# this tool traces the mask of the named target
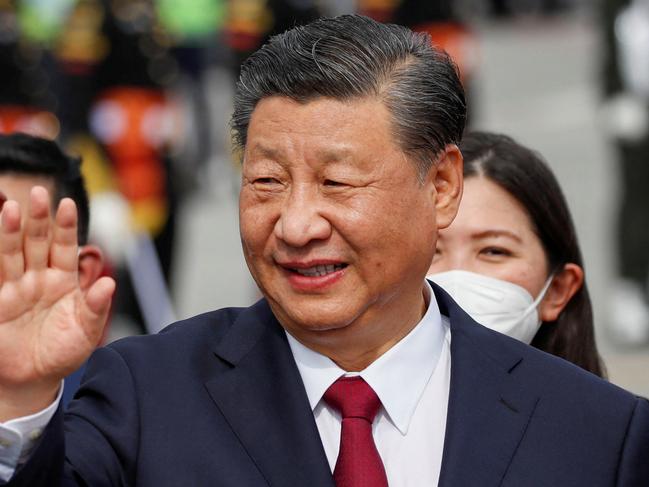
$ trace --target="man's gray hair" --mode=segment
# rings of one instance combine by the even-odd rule
[[[365,97],[376,97],[384,103],[392,115],[393,132],[404,153],[417,162],[420,178],[424,177],[440,152],[448,143],[460,143],[466,120],[466,106],[464,93],[456,66],[444,52],[434,48],[427,34],[413,32],[402,26],[380,23],[360,15],[346,15],[338,17],[318,20],[304,26],[299,26],[274,37],[244,62],[237,86],[231,126],[235,143],[240,150],[246,146],[248,127],[253,110],[262,98],[276,95],[285,96],[302,103],[321,97],[343,100]]]

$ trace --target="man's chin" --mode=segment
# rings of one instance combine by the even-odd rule
[[[348,321],[336,322],[336,320],[329,321],[324,317],[320,316],[316,318],[301,317],[297,318],[279,319],[280,323],[289,333],[293,334],[306,333],[327,335],[328,334],[334,334],[343,330],[350,325]]]
[[[308,307],[312,309],[288,309],[281,307],[277,310],[271,303],[271,308],[282,326],[292,335],[309,334],[332,335],[342,332],[354,321],[348,314],[342,315],[338,313],[331,312],[319,307]]]

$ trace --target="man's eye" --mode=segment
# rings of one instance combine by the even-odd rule
[[[263,177],[259,178],[255,178],[253,182],[257,184],[268,185],[273,184],[277,184],[280,182],[276,179],[271,177]]]
[[[346,186],[346,184],[342,182],[330,179],[325,179],[323,183],[325,186],[334,187],[341,187]]]

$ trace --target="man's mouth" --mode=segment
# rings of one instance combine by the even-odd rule
[[[303,276],[310,277],[319,277],[327,275],[345,268],[348,264],[322,264],[304,268],[289,268],[290,271],[297,273]]]

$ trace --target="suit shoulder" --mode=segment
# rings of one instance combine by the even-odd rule
[[[441,313],[449,318],[451,326],[451,343],[452,353],[471,361],[471,357],[479,356],[487,360],[484,364],[496,365],[494,370],[502,371],[521,384],[521,388],[558,398],[575,398],[580,394],[597,405],[600,401],[596,399],[599,394],[613,403],[617,400],[623,403],[636,405],[637,400],[636,396],[594,375],[563,359],[542,351],[520,341],[497,332],[477,323],[453,301],[451,297],[438,286],[433,285]]]
[[[625,404],[632,409],[638,400],[637,396],[583,369],[568,361],[476,324],[476,329],[466,330],[475,348],[485,354],[513,377],[517,377],[522,384],[543,394],[562,400],[572,400],[585,403],[592,400],[592,405],[603,411],[608,406],[615,410],[615,405]]]
[[[139,356],[153,354],[157,354],[161,357],[171,356],[175,355],[174,351],[179,352],[190,350],[199,350],[206,347],[211,348],[218,344],[246,308],[236,308],[232,307],[206,312],[171,324],[155,335],[142,335],[123,338],[107,346],[120,354],[126,359],[133,356]]]
[[[558,403],[569,402],[580,405],[584,414],[590,411],[606,416],[619,414],[628,415],[637,406],[639,399],[636,395],[589,372],[566,360],[519,342],[516,346],[520,349],[521,359],[520,363],[512,370],[512,374],[519,374],[527,379],[547,397],[553,397]]]

